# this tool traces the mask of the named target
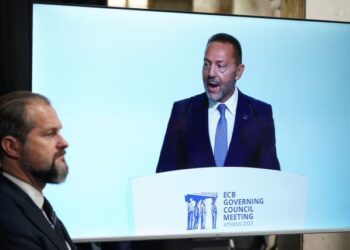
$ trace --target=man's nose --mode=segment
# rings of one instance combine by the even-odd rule
[[[216,76],[216,71],[215,66],[211,65],[208,72],[209,76],[212,76],[210,77],[215,76]]]
[[[59,135],[59,140],[58,144],[60,148],[67,148],[69,145],[67,141],[66,141],[62,135]]]

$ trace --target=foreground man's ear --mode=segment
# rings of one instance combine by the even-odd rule
[[[20,156],[21,149],[22,147],[22,143],[16,138],[12,136],[6,136],[2,139],[1,144],[1,146],[6,155],[11,158],[18,159]]]

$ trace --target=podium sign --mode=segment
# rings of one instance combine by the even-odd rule
[[[229,234],[241,234],[266,233],[276,231],[291,231],[304,229],[306,210],[308,182],[306,177],[279,171],[252,168],[230,167],[212,167],[210,168],[203,168],[173,171],[144,177],[136,178],[131,181],[135,235],[163,235],[167,236],[183,234],[187,235],[206,234],[224,235]]]

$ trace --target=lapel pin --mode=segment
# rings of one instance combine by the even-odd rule
[[[246,115],[243,115],[243,119],[246,120],[248,120],[248,115],[244,114]]]

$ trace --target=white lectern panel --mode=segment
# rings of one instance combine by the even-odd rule
[[[198,233],[232,233],[257,232],[287,230],[291,231],[304,229],[308,186],[308,181],[306,177],[284,172],[252,168],[230,167],[214,167],[210,168],[204,168],[175,171],[132,179],[132,192],[135,233],[139,235],[168,235],[187,234],[194,235]]]

